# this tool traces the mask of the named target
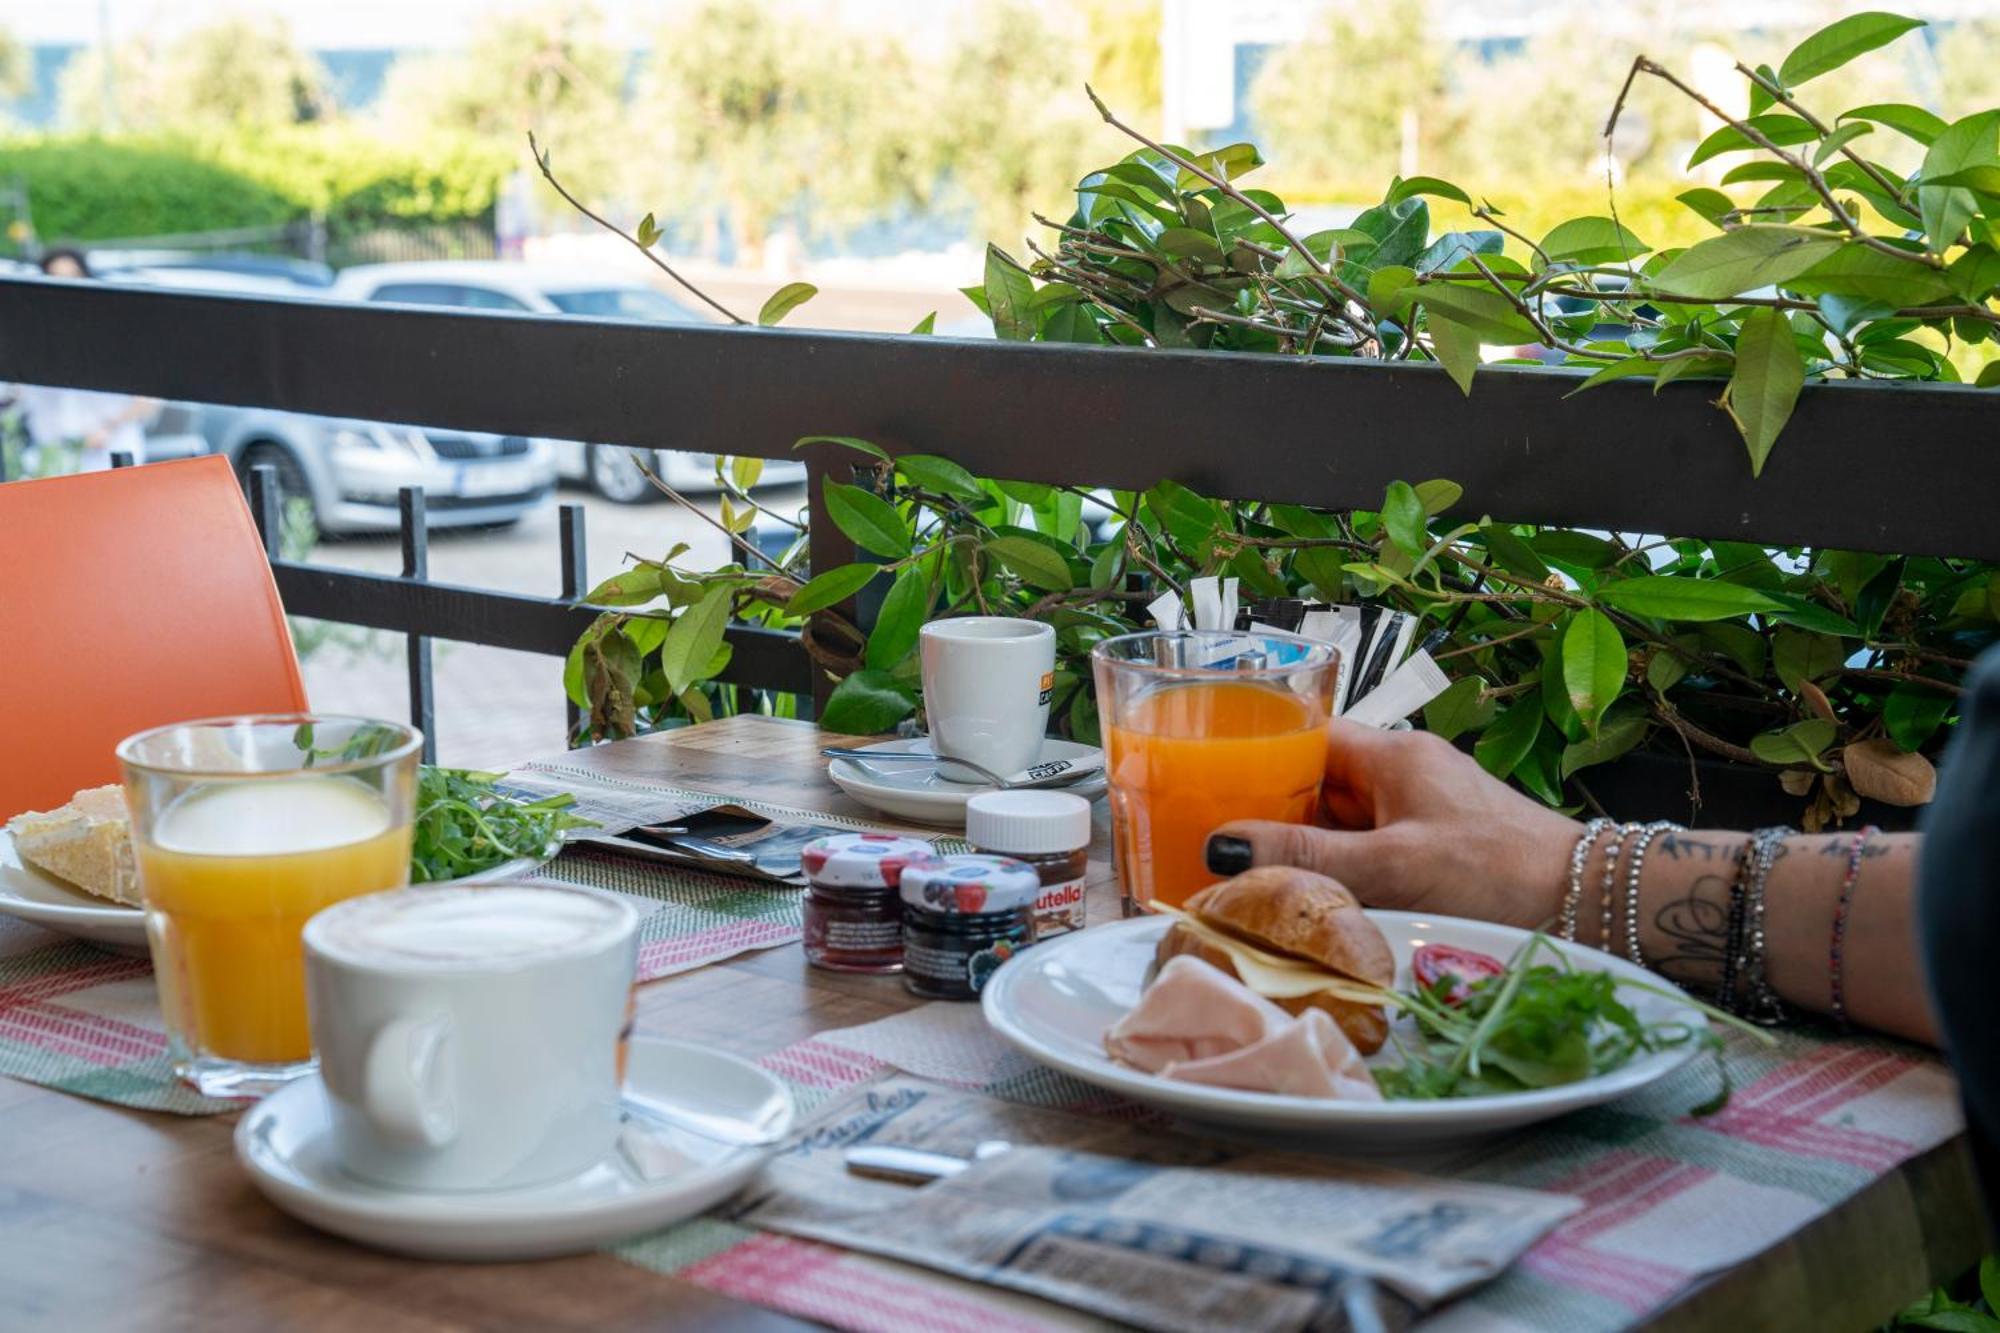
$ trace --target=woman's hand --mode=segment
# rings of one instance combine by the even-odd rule
[[[1207,866],[1218,875],[1236,874],[1255,865],[1288,864],[1316,870],[1343,883],[1367,905],[1483,919],[1532,928],[1548,923],[1558,911],[1580,825],[1496,780],[1447,742],[1426,732],[1384,731],[1334,719],[1330,724],[1324,798],[1332,829],[1263,821],[1235,821],[1214,831],[1207,845]]]

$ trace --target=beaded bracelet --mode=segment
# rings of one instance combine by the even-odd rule
[[[1625,840],[1639,830],[1639,825],[1629,823],[1612,828],[1607,846],[1600,886],[1600,935],[1599,948],[1606,952],[1614,952],[1615,886],[1619,860]]]
[[[1646,966],[1641,946],[1639,918],[1641,878],[1644,860],[1648,847],[1660,834],[1679,830],[1680,826],[1668,821],[1655,821],[1637,830],[1633,840],[1627,877],[1625,912],[1626,938],[1626,954],[1630,961],[1641,968]],[[1611,948],[1607,937],[1606,949]]]
[[[1768,876],[1785,840],[1794,832],[1785,826],[1761,829],[1753,835],[1753,850],[1746,875],[1742,947],[1739,974],[1746,985],[1742,1016],[1762,1025],[1773,1025],[1784,1020],[1784,1008],[1766,978],[1768,942],[1765,926],[1765,892]]]
[[[1731,880],[1728,912],[1725,927],[1722,967],[1716,1002],[1725,1011],[1735,1013],[1738,1009],[1736,998],[1739,962],[1745,914],[1746,880],[1749,868],[1756,851],[1757,836],[1753,834],[1747,838],[1737,857],[1736,868]]]
[[[1844,1029],[1849,1026],[1845,1005],[1843,956],[1845,935],[1852,901],[1867,843],[1879,829],[1869,824],[1856,833],[1848,851],[1846,868],[1832,921],[1829,966],[1831,1011],[1837,1023]]]
[[[1571,852],[1566,890],[1560,909],[1558,932],[1562,940],[1575,942],[1578,916],[1582,898],[1584,869],[1590,851],[1604,831],[1615,826],[1615,821],[1600,817],[1588,821]]]

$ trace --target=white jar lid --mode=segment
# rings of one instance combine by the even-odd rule
[[[1088,846],[1092,836],[1091,808],[1088,800],[1071,793],[1039,790],[991,791],[971,797],[966,806],[966,839],[978,850],[1016,856],[1064,853]]]
[[[1033,868],[1008,856],[976,854],[953,854],[911,863],[903,868],[899,891],[903,903],[934,913],[950,915],[977,915],[1021,911],[1031,908],[1042,890],[1039,876]]]
[[[928,842],[896,834],[833,834],[811,841],[801,851],[801,865],[811,883],[827,887],[895,889],[903,870],[910,864],[934,857],[937,850]]]

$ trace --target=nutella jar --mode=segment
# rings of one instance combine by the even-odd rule
[[[1092,829],[1090,802],[1074,794],[1041,790],[992,791],[974,796],[967,802],[967,839],[976,851],[1012,857],[1034,868],[1042,884],[1033,909],[1038,940],[1085,926],[1085,886]]]
[[[898,893],[904,868],[936,856],[930,843],[911,837],[861,833],[832,835],[814,840],[801,850],[801,862],[809,883],[803,907],[803,942],[807,960],[814,966],[839,971],[886,973],[900,971],[903,965],[902,906]]]

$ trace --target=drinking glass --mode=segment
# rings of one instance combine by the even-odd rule
[[[307,919],[332,902],[408,884],[420,733],[406,726],[357,718],[298,714],[219,718],[169,725],[130,736],[118,746],[158,989],[177,1075],[205,1096],[242,1097],[266,1092],[314,1068],[306,1015],[302,930]]]
[[[1115,857],[1127,913],[1158,903],[1175,906],[1216,878],[1204,867],[1205,840],[1215,827],[1238,818],[1310,823],[1317,810],[1326,754],[1326,731],[1339,655],[1327,644],[1273,631],[1158,631],[1107,639],[1091,654],[1107,757]]]

